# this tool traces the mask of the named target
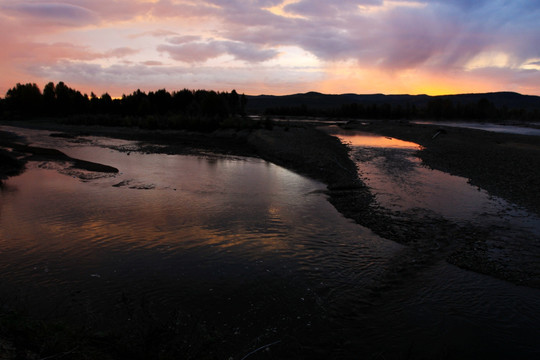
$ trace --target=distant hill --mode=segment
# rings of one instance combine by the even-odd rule
[[[528,110],[540,109],[540,96],[522,95],[518,93],[510,92],[477,93],[465,94],[436,96],[422,95],[395,95],[373,94],[360,95],[358,94],[342,94],[338,95],[326,94],[315,92],[310,92],[306,93],[280,96],[265,95],[253,96],[247,96],[248,100],[246,110],[249,113],[261,113],[270,108],[281,108],[300,107],[304,106],[313,110],[324,110],[340,108],[344,105],[356,104],[369,105],[380,105],[387,104],[393,106],[415,106],[419,108],[424,108],[428,106],[430,102],[437,101],[449,101],[455,105],[461,105],[477,103],[483,99],[487,100],[498,108],[519,109]]]

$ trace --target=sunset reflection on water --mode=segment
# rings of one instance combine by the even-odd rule
[[[337,127],[331,127],[328,131],[333,135],[339,138],[343,142],[351,146],[373,147],[384,148],[390,148],[413,149],[417,150],[421,149],[421,146],[415,143],[389,137],[359,131],[343,130]]]
[[[502,344],[503,350],[513,348],[509,341],[523,347],[538,341],[531,330],[538,328],[540,293],[440,263],[406,278],[396,277],[395,263],[409,249],[386,239],[342,216],[327,200],[323,184],[259,159],[213,156],[187,156],[120,152],[100,145],[97,138],[81,144],[68,144],[33,131],[37,143],[62,150],[71,156],[117,167],[121,171],[113,177],[83,179],[59,165],[44,167],[32,162],[22,175],[8,179],[0,192],[0,297],[16,303],[23,299],[34,315],[89,321],[107,329],[148,329],[148,314],[164,325],[181,313],[194,320],[189,332],[201,324],[218,330],[228,342],[250,348],[261,333],[271,340],[298,334],[306,345],[301,352],[319,354],[319,346],[327,347],[329,333],[338,328],[335,336],[361,348],[350,352],[368,356],[391,346],[390,355],[400,355],[417,339],[427,339],[438,348],[459,344],[474,345],[474,340],[455,335],[465,331],[486,332],[490,348]],[[392,139],[353,135],[349,142],[375,145],[351,150],[352,156],[370,164],[362,174],[380,185],[378,199],[384,199],[386,188],[391,196],[403,194],[421,199],[414,191],[420,178],[433,182],[433,177],[419,177],[417,160],[409,160],[417,147]],[[438,331],[455,334],[432,342],[430,336]],[[519,335],[508,337],[509,326],[524,330]],[[138,320],[130,312],[135,308],[145,312]],[[472,319],[474,326],[462,323],[463,318]],[[412,200],[404,195],[399,201]],[[122,142],[131,148],[137,144]],[[399,146],[392,149],[376,146]],[[485,309],[502,309],[494,313]]]

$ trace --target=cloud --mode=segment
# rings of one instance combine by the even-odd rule
[[[170,0],[161,0],[153,4],[149,12],[153,16],[158,19],[179,18],[185,19],[196,18],[204,18],[217,16],[221,13],[220,7],[206,1],[199,1],[187,2],[183,1],[179,2],[174,2]]]
[[[57,26],[79,27],[97,23],[100,17],[94,12],[82,6],[60,3],[47,3],[25,2],[21,3],[5,2],[1,2],[0,8],[8,15],[31,20],[36,21],[40,24],[49,24]]]
[[[149,60],[151,61],[146,61],[142,62],[143,65],[152,66],[162,66],[163,64],[163,63],[159,61],[155,61]]]
[[[304,17],[292,18],[281,17],[277,26],[271,26],[263,22],[246,30],[245,26],[238,24],[236,17],[229,17],[227,27],[223,34],[230,39],[272,47],[283,45],[297,46],[310,52],[323,61],[355,60],[363,66],[376,66],[395,71],[423,66],[442,69],[464,68],[469,61],[488,49],[511,53],[518,57],[513,61],[518,64],[530,58],[538,57],[539,47],[530,45],[540,40],[540,32],[535,23],[540,15],[537,6],[533,8],[527,2],[527,12],[522,9],[526,2],[481,1],[471,5],[465,1],[452,2],[432,1],[346,1],[337,3],[319,0],[303,0],[286,6],[285,10]],[[371,11],[366,11],[357,6],[367,6]]]
[[[322,0],[302,0],[285,6],[284,10],[287,12],[298,15],[308,17],[334,17],[343,13],[349,13],[358,11],[358,6],[381,6],[384,2],[381,0],[343,0],[338,2]]]
[[[128,38],[133,39],[137,39],[137,38],[149,36],[154,37],[161,37],[174,36],[178,35],[178,33],[174,31],[160,29],[156,29],[156,30],[142,32],[129,35],[128,34]]]
[[[171,44],[179,45],[196,41],[203,39],[199,36],[188,35],[184,36],[178,36],[166,39]]]
[[[155,5],[152,2],[143,0],[76,0],[77,4],[85,8],[89,9],[98,14],[103,21],[107,23],[114,21],[126,21],[135,19],[135,18],[149,14]]]
[[[138,88],[144,91],[166,88],[172,90],[180,90],[184,88],[197,89],[209,89],[221,91],[228,91],[235,89],[242,93],[257,94],[261,91],[284,94],[289,92],[291,88],[301,86],[308,90],[309,84],[322,79],[321,74],[310,72],[299,71],[295,68],[255,66],[242,66],[230,68],[225,71],[220,67],[212,67],[202,66],[197,68],[178,66],[149,66],[145,64],[119,65],[106,66],[81,62],[65,61],[53,65],[34,67],[27,69],[35,79],[43,79],[43,82],[54,81],[64,81],[70,85],[84,92],[92,92],[99,93],[108,92],[114,96],[120,96],[124,93],[128,93]]]
[[[187,44],[175,45],[159,45],[157,48],[158,51],[168,53],[171,58],[175,60],[189,63],[200,62],[204,62],[210,59],[215,58],[225,53],[223,49],[217,47],[213,44],[209,43],[185,43]]]
[[[205,42],[191,40],[198,40],[198,37],[180,37],[174,38],[170,41],[172,45],[166,44],[157,46],[158,51],[168,53],[170,57],[175,60],[189,63],[204,62],[210,59],[216,58],[222,55],[232,55],[235,59],[250,62],[260,62],[268,60],[278,55],[278,51],[271,49],[264,49],[258,46],[250,45],[242,42],[226,41],[219,41],[213,40]]]
[[[138,50],[127,47],[119,47],[121,48],[116,48],[105,52],[102,56],[106,58],[109,57],[114,57],[121,58],[141,52]]]
[[[94,50],[85,46],[75,45],[68,43],[55,43],[51,44],[39,43],[27,43],[20,45],[18,50],[11,54],[12,58],[17,58],[22,61],[46,64],[56,63],[63,60],[91,61],[92,60],[114,58],[121,58],[138,53],[138,50],[127,47],[116,48],[102,52]]]
[[[503,86],[506,82],[531,84],[523,74],[536,78],[535,72],[522,73],[526,70],[536,71],[540,57],[540,29],[537,24],[540,13],[540,1],[520,0],[445,1],[441,0],[275,0],[66,0],[26,1],[0,0],[0,65],[11,73],[23,74],[30,68],[57,69],[57,65],[69,61],[73,69],[76,63],[101,64],[100,75],[113,63],[122,66],[129,59],[129,69],[147,66],[158,79],[165,79],[160,74],[170,74],[169,58],[177,61],[178,69],[185,67],[195,75],[207,77],[208,64],[221,64],[228,69],[237,59],[245,67],[261,71],[259,77],[273,83],[271,76],[281,77],[278,72],[266,70],[266,65],[281,66],[284,60],[295,57],[294,64],[300,64],[303,55],[328,68],[343,62],[352,65],[341,72],[350,71],[355,67],[368,72],[386,73],[397,79],[404,73],[428,73],[457,78],[456,74],[488,80],[480,71],[484,70],[494,74],[498,71],[506,76],[492,76]],[[290,70],[289,75],[298,77],[298,83],[303,85],[305,74]],[[312,69],[313,73],[324,75],[323,69]],[[221,79],[215,70],[210,73]]]

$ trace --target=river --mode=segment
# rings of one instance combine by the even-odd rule
[[[522,358],[537,358],[540,354],[537,340],[540,335],[540,291],[460,269],[442,260],[411,277],[388,278],[394,262],[406,247],[385,239],[343,217],[327,202],[323,184],[259,159],[208,154],[188,156],[142,153],[137,142],[87,136],[73,139],[51,137],[48,131],[0,127],[24,136],[34,145],[59,149],[72,157],[118,167],[120,174],[91,173],[70,169],[68,164],[31,161],[23,174],[5,181],[0,194],[0,293],[3,305],[16,306],[47,320],[62,319],[98,329],[116,329],[148,341],[147,328],[161,324],[186,332],[179,338],[185,358],[240,358],[263,345],[273,344],[262,356],[305,358]],[[393,185],[377,187],[379,201],[391,203]],[[374,171],[363,176],[374,180],[378,175]],[[471,212],[485,213],[473,206]]]

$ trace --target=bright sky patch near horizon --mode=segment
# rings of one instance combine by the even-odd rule
[[[17,83],[35,82],[42,88],[48,81],[63,81],[69,86],[87,93],[122,95],[138,89],[149,91],[165,88],[170,91],[185,89],[232,90],[248,94],[288,94],[311,91],[327,93],[444,94],[501,91],[515,91],[523,94],[540,95],[540,0],[340,0],[64,0],[0,0],[0,65],[2,69],[0,96]]]

